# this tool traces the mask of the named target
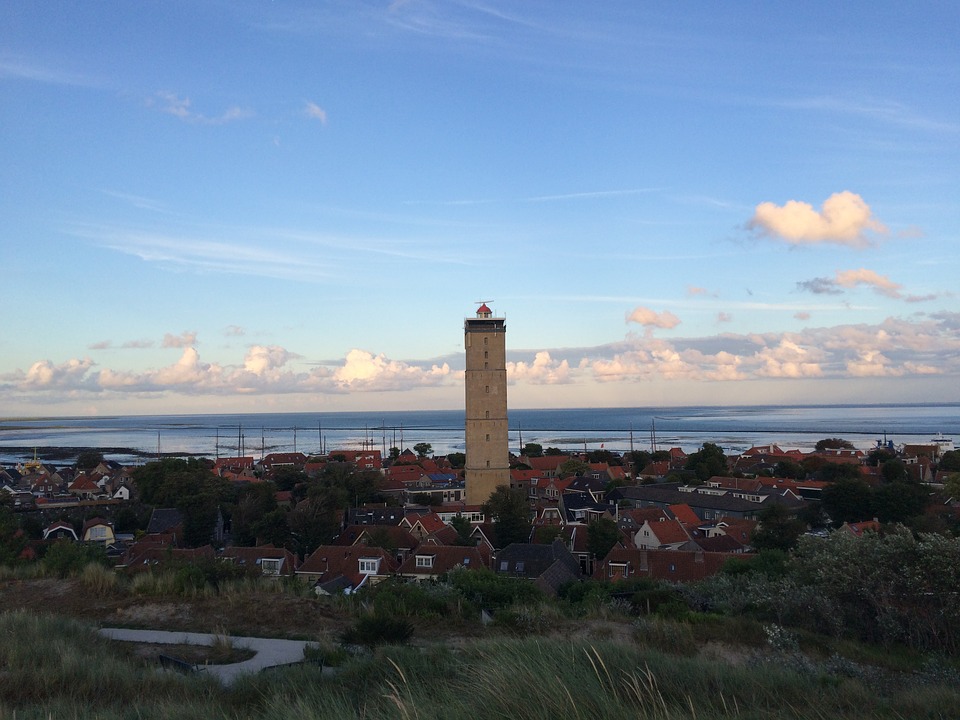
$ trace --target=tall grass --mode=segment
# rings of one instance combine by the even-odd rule
[[[564,637],[493,637],[453,647],[382,647],[372,653],[344,658],[338,673],[329,678],[313,663],[245,677],[226,689],[210,677],[166,673],[144,666],[82,624],[56,618],[15,611],[0,615],[0,715],[22,718],[244,718],[324,720],[336,718],[448,720],[452,718],[538,720],[565,718],[656,719],[719,718],[817,720],[829,718],[951,718],[960,706],[960,688],[934,679],[875,686],[853,676],[832,673],[822,664],[800,673],[775,662],[732,666],[697,656],[682,657],[638,643],[608,640],[587,642]],[[669,644],[671,629],[656,623],[642,628],[643,639]]]

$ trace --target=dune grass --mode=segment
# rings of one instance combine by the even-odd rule
[[[347,718],[489,719],[626,718],[721,718],[818,720],[822,718],[950,718],[960,706],[960,690],[952,681],[901,673],[899,683],[859,676],[847,666],[813,661],[798,664],[774,653],[764,662],[727,663],[696,652],[687,629],[660,620],[636,626],[631,639],[574,640],[564,636],[506,635],[495,629],[485,637],[452,645],[381,647],[370,653],[340,655],[336,675],[324,674],[319,663],[311,662],[249,676],[226,688],[204,675],[182,676],[136,662],[86,625],[57,617],[20,611],[0,614],[0,716],[23,718],[263,718],[269,720]]]

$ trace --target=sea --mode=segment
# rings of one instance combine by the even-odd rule
[[[385,453],[392,447],[411,448],[418,443],[429,443],[436,454],[465,451],[463,409],[431,411],[349,412],[0,418],[0,463],[9,464],[32,458],[34,454],[55,464],[69,464],[83,448],[100,448],[106,457],[127,464],[141,463],[158,456],[256,457],[273,452],[323,453],[338,449],[378,449]],[[727,406],[544,409],[512,409],[508,417],[510,450],[516,452],[527,442],[564,450],[603,449],[619,452],[679,447],[690,453],[706,442],[718,443],[729,455],[757,445],[777,444],[784,449],[811,450],[820,438],[842,437],[865,451],[882,444],[927,443],[936,438],[960,440],[960,403],[950,404],[821,405],[813,406]]]

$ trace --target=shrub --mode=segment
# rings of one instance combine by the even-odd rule
[[[347,644],[362,645],[373,647],[378,645],[403,644],[413,635],[413,625],[406,619],[374,612],[363,616],[350,628],[343,634],[342,641]]]

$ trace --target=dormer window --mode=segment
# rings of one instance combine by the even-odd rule
[[[432,568],[433,566],[434,556],[430,555],[416,555],[416,568]]]
[[[377,575],[380,558],[361,558],[359,561],[359,572],[364,575]]]

